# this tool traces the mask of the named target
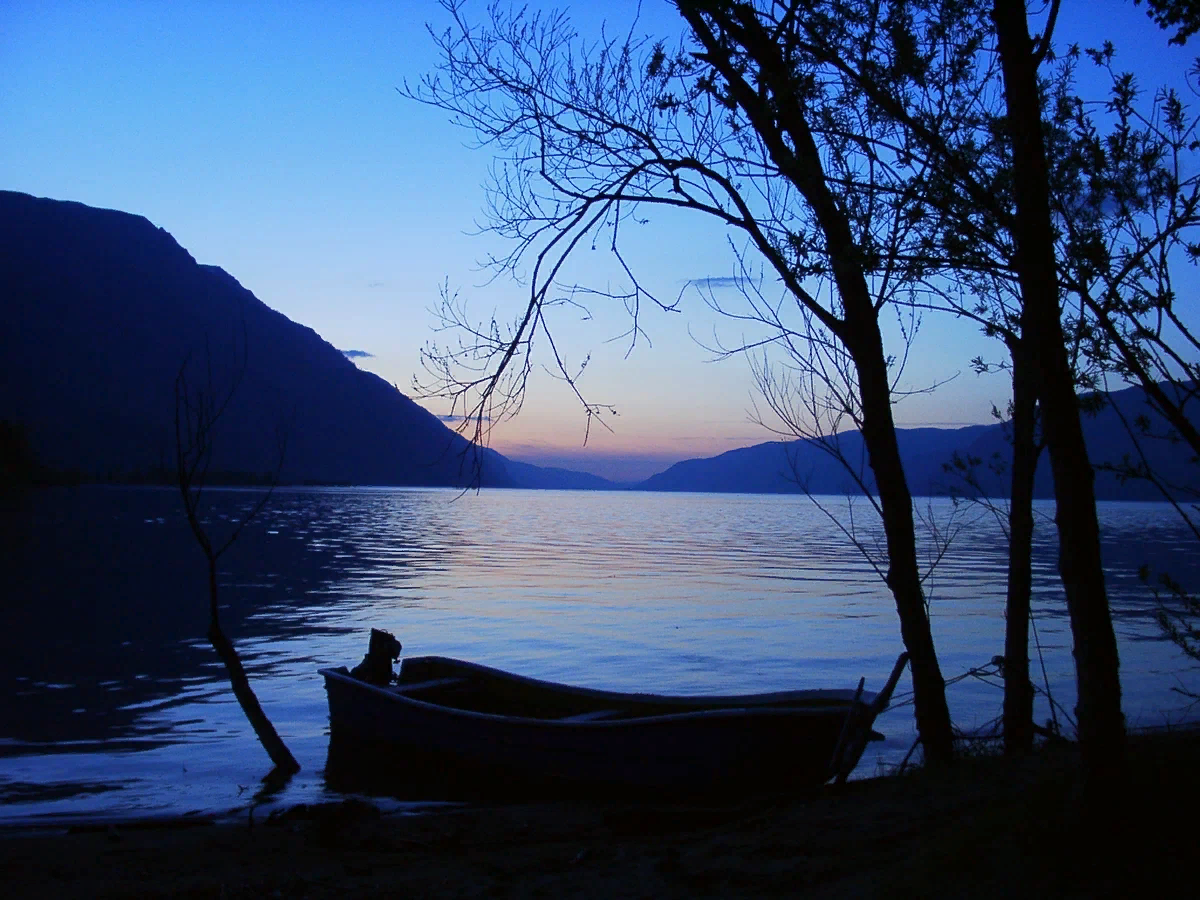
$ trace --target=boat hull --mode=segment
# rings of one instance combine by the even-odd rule
[[[738,697],[694,698],[610,693],[539,682],[456,661],[420,657],[406,663],[436,662],[440,674],[457,666],[496,695],[521,700],[519,716],[490,711],[461,708],[406,693],[404,682],[395,687],[366,684],[341,669],[323,669],[330,706],[331,744],[327,780],[379,779],[379,770],[390,770],[391,778],[416,799],[454,799],[453,793],[529,793],[538,786],[557,794],[565,790],[612,789],[663,794],[739,795],[816,787],[856,763],[862,747],[851,732],[870,725],[874,695],[842,691],[812,691]],[[580,708],[583,714],[546,717]],[[489,710],[489,702],[479,701],[474,706]],[[852,746],[853,760],[846,757],[846,746]],[[534,706],[542,715],[528,714]]]

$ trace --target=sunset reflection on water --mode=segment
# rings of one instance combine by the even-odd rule
[[[462,495],[453,491],[392,489],[281,489],[221,562],[222,625],[238,646],[264,707],[304,768],[276,801],[309,802],[326,794],[322,773],[328,742],[326,701],[317,667],[356,663],[372,626],[394,631],[411,654],[457,656],[537,677],[610,689],[730,693],[813,687],[878,686],[902,649],[892,599],[868,562],[808,499],[794,496],[495,491]],[[27,498],[19,535],[4,551],[12,589],[6,601],[7,647],[0,660],[0,820],[29,822],[47,816],[178,814],[244,808],[270,765],[226,687],[223,671],[206,641],[205,565],[169,489],[97,488],[52,489]],[[1165,504],[1102,505],[1112,607],[1121,644],[1126,713],[1134,723],[1157,724],[1186,715],[1175,686],[1197,675],[1156,629],[1152,599],[1135,575],[1141,562],[1169,564],[1180,577],[1196,577],[1194,556],[1178,552],[1187,542]],[[951,678],[1002,653],[1005,544],[995,520],[971,506],[956,513],[964,529],[927,583],[942,672]],[[1074,705],[1070,634],[1055,570],[1054,533],[1043,515],[1036,537],[1033,608],[1051,687],[1064,709]],[[970,731],[999,715],[1000,690],[969,678],[950,689],[955,722]],[[911,708],[901,705],[878,720],[887,740],[869,747],[859,773],[902,759],[913,739]],[[254,503],[253,491],[213,490],[208,495],[209,524],[218,528]],[[853,509],[863,543],[873,549],[883,538],[860,500]],[[953,509],[948,500],[934,500],[931,509],[943,522]]]

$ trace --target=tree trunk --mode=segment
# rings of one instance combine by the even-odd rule
[[[1033,744],[1033,689],[1029,674],[1028,634],[1031,605],[1031,566],[1033,525],[1032,506],[1034,482],[1038,453],[1034,440],[1036,393],[1031,363],[1021,346],[1015,346],[1013,354],[1013,401],[1012,434],[1013,447],[1009,519],[1010,550],[1007,582],[1003,717],[1005,754],[1012,755],[1028,754]]]
[[[250,685],[246,672],[234,647],[224,634],[219,624],[217,594],[216,559],[209,558],[210,620],[207,637],[225,666],[233,692],[262,745],[276,768],[270,775],[289,776],[299,771],[300,766],[267,717]]]
[[[1037,74],[1023,0],[995,0],[994,13],[1012,136],[1017,231],[1016,240],[1018,274],[1023,300],[1024,343],[1035,365],[1045,438],[1054,477],[1059,537],[1059,565],[1072,627],[1078,691],[1077,720],[1086,781],[1095,790],[1126,776],[1124,719],[1121,708],[1118,653],[1105,588],[1094,494],[1094,475],[1087,455],[1073,379],[1061,326],[1047,168],[1042,134]]]
[[[862,434],[876,482],[882,508],[888,553],[887,583],[895,600],[904,644],[910,655],[914,692],[915,716],[927,763],[936,766],[948,764],[953,758],[953,736],[945,692],[945,684],[936,655],[917,563],[912,501],[901,460],[892,412],[888,375],[877,320],[872,319],[868,332],[873,338],[865,353],[854,355],[858,369],[863,413]]]
[[[731,95],[747,115],[779,170],[810,205],[823,236],[844,314],[840,322],[830,311],[805,299],[792,283],[794,275],[786,258],[768,245],[759,247],[796,296],[850,352],[856,368],[863,411],[862,435],[878,488],[888,549],[887,583],[895,599],[904,644],[910,655],[913,677],[915,715],[928,764],[946,764],[953,758],[952,729],[917,566],[912,501],[900,457],[891,406],[892,395],[878,316],[867,282],[862,253],[846,215],[831,190],[821,156],[806,117],[807,105],[796,93],[796,83],[776,39],[764,29],[751,8],[739,5],[715,7],[706,4],[680,3],[680,11],[707,52],[707,60],[727,81]],[[759,64],[757,90],[730,56],[729,47],[717,39],[703,19],[707,13],[736,37]]]

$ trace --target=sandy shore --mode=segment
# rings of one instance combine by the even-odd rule
[[[293,809],[264,821],[182,827],[142,823],[0,837],[4,892],[9,897],[353,897],[372,896],[467,897],[922,896],[957,897],[1158,895],[1194,887],[1195,829],[1200,797],[1200,731],[1137,738],[1133,747],[1134,789],[1081,811],[1074,749],[1046,751],[1018,765],[994,758],[966,760],[945,774],[923,772],[857,782],[774,804],[733,808],[702,805],[544,805],[454,809],[413,816],[384,816],[371,804],[357,801]]]

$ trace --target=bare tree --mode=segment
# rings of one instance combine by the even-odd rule
[[[1166,243],[1192,248],[1173,237],[1195,212],[1183,179],[1159,179],[1156,190],[1176,208],[1148,233],[1123,225],[1130,252],[1103,278],[1124,285],[1115,295],[1090,274],[1095,243],[1072,232],[1090,225],[1069,182],[1070,154],[1062,155],[1063,112],[1072,106],[1042,75],[1050,61],[1059,2],[1048,3],[1041,33],[1033,37],[1024,5],[1013,0],[866,4],[678,2],[693,42],[674,49],[629,38],[579,48],[562,18],[545,22],[493,13],[492,28],[471,30],[451,3],[458,31],[442,37],[445,81],[432,77],[416,95],[448,110],[501,152],[493,187],[490,225],[516,240],[514,254],[496,262],[499,271],[535,259],[529,304],[511,332],[478,328],[491,341],[465,345],[480,378],[465,382],[441,366],[442,389],[478,388],[482,399],[521,398],[535,334],[552,341],[545,317],[555,302],[556,281],[575,248],[602,232],[621,265],[619,231],[642,210],[660,205],[703,211],[742,234],[802,312],[799,326],[784,325],[767,343],[820,336],[840,343],[852,359],[872,468],[878,483],[896,474],[883,432],[892,426],[876,402],[886,394],[887,356],[866,336],[884,305],[898,300],[885,279],[930,285],[958,302],[931,304],[970,315],[1007,345],[1014,384],[1009,633],[1005,641],[1015,748],[1028,746],[1029,705],[1027,611],[1035,416],[1039,408],[1055,481],[1061,574],[1072,624],[1077,670],[1079,732],[1091,785],[1124,772],[1124,734],[1117,650],[1104,582],[1092,470],[1082,433],[1079,387],[1089,388],[1098,355],[1085,351],[1092,334],[1100,334],[1123,375],[1140,381],[1179,437],[1195,446],[1195,431],[1183,410],[1194,390],[1192,335],[1171,312],[1169,280],[1140,293],[1127,285],[1170,255]],[[917,581],[906,563],[912,508],[906,489],[880,499],[889,538],[889,578],[905,623]],[[1179,150],[1188,127],[1177,101],[1163,97],[1164,146]],[[1187,40],[1194,18],[1187,5],[1153,1],[1158,20],[1181,28],[1173,41]],[[629,272],[634,336],[645,293]],[[1179,376],[1170,393],[1159,388],[1164,371]],[[997,285],[991,305],[979,287],[990,278]],[[880,209],[910,210],[908,217],[880,215]],[[824,296],[810,287],[821,278],[831,289]],[[451,356],[435,350],[427,359],[445,363]],[[1122,92],[1115,92],[1114,107],[1122,118]]]
[[[772,416],[770,420],[755,407],[753,420],[786,441],[800,441],[788,448],[787,464],[791,480],[851,543],[880,578],[887,584],[888,549],[854,512],[855,501],[862,497],[870,511],[869,522],[882,522],[883,513],[864,444],[854,438],[862,432],[853,385],[853,363],[837,345],[815,340],[794,346],[791,357],[771,362],[765,355],[751,362],[756,387]],[[942,520],[935,516],[931,502],[924,511],[914,506],[914,513],[928,540],[926,557],[919,577],[925,586],[963,528],[957,503]],[[810,473],[803,468],[804,449],[814,449],[833,460],[850,479],[846,487],[847,510],[844,516],[810,488]],[[930,595],[926,589],[927,615]],[[839,385],[850,389],[839,392]]]
[[[246,341],[243,329],[240,357],[227,389],[219,391],[214,380],[211,351],[206,340],[201,378],[190,381],[188,375],[192,362],[190,354],[179,367],[175,382],[175,418],[176,476],[188,523],[205,556],[207,564],[209,611],[208,639],[224,665],[233,693],[275,767],[267,778],[272,781],[287,779],[301,768],[277,732],[259,703],[235,647],[225,634],[220,624],[218,594],[218,560],[236,541],[247,524],[258,515],[270,498],[281,472],[286,448],[286,440],[281,431],[277,436],[278,454],[270,485],[249,510],[234,522],[223,541],[214,541],[204,527],[199,510],[213,455],[215,431],[240,385],[246,367]]]
[[[918,568],[912,498],[901,465],[892,410],[891,376],[879,316],[897,294],[907,291],[924,263],[911,210],[923,206],[892,158],[859,152],[861,128],[872,128],[851,85],[817,79],[795,44],[790,23],[736,4],[679,2],[679,9],[691,31],[690,43],[673,47],[628,35],[588,45],[578,40],[563,17],[506,13],[493,6],[485,26],[471,27],[455,0],[448,0],[453,29],[435,37],[443,57],[441,69],[404,93],[448,112],[499,154],[488,190],[488,227],[513,241],[511,254],[491,261],[499,274],[529,264],[527,304],[508,330],[491,320],[478,325],[458,303],[442,304],[443,321],[463,335],[462,343],[427,347],[425,362],[432,381],[416,385],[424,395],[447,396],[471,412],[479,438],[486,422],[516,412],[524,395],[535,339],[546,341],[559,374],[574,388],[577,381],[556,350],[550,320],[556,305],[580,298],[562,279],[572,255],[580,246],[606,246],[631,286],[607,297],[623,302],[631,315],[630,339],[638,339],[643,304],[677,307],[646,292],[621,252],[623,231],[650,209],[665,207],[700,213],[732,230],[781,283],[793,316],[808,320],[843,349],[854,366],[853,402],[873,470],[887,542],[887,582],[895,598],[905,645],[911,654],[918,724],[928,762],[943,763],[952,756],[950,721]],[[807,340],[803,327],[785,325],[771,340]]]
[[[785,448],[787,476],[858,550],[877,574],[887,584],[888,550],[854,513],[855,499],[862,497],[877,523],[885,518],[866,447],[860,438],[864,423],[855,363],[844,343],[828,331],[803,307],[796,308],[785,290],[773,297],[765,294],[763,272],[752,270],[745,254],[738,253],[738,275],[715,286],[709,280],[691,284],[710,309],[739,328],[752,327],[766,336],[727,344],[715,328],[712,338],[697,342],[717,359],[748,355],[755,386],[767,410],[763,411],[755,401],[750,420],[792,445]],[[893,301],[882,307],[893,314],[900,347],[889,359],[890,394],[895,405],[912,395],[935,391],[937,384],[915,390],[899,387],[921,323],[917,304]],[[842,515],[810,489],[811,475],[803,466],[804,449],[815,449],[833,461],[846,475],[847,516]],[[955,507],[943,523],[936,520],[930,509],[913,511],[931,541],[931,552],[920,577],[926,583],[961,528]],[[720,296],[732,288],[741,304],[734,306]],[[899,243],[887,248],[893,256],[902,251]],[[901,268],[893,257],[889,265]]]

